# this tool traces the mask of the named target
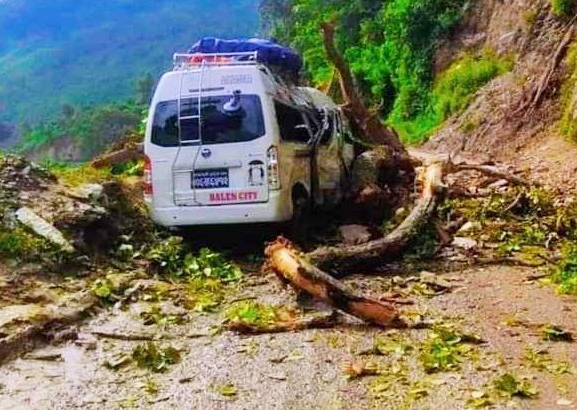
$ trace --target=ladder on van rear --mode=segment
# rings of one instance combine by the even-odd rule
[[[183,88],[185,76],[188,72],[184,70],[181,74],[178,95],[177,111],[178,131],[178,149],[173,161],[172,168],[173,188],[176,184],[175,179],[175,175],[187,173],[191,175],[191,183],[194,183],[195,174],[195,166],[202,147],[202,105],[204,76],[207,67],[203,61],[200,66],[198,89],[197,114],[193,115],[183,116],[183,99],[192,95],[191,93],[183,94]],[[183,121],[197,120],[198,134],[198,139],[187,141],[187,144],[194,145],[199,145],[192,161],[190,169],[177,169],[177,165],[179,161],[182,152],[183,140],[182,129],[183,131]],[[192,201],[196,204],[196,191],[193,186],[192,193]]]
[[[197,162],[203,148],[203,128],[202,107],[205,75],[207,70],[210,66],[231,66],[238,65],[242,66],[258,64],[258,52],[243,52],[239,53],[199,54],[186,54],[176,53],[173,58],[174,66],[173,70],[181,72],[178,94],[177,110],[178,138],[178,149],[173,161],[171,169],[172,173],[173,187],[177,186],[176,177],[185,174],[190,174],[192,193],[183,199],[177,197],[176,192],[173,192],[176,206],[190,206],[191,202],[195,205],[202,205],[197,199],[197,190],[195,186],[195,175]],[[197,121],[198,133],[196,140],[186,140],[186,144],[183,143],[183,137],[182,133],[184,121]],[[190,166],[184,167],[178,166],[182,159],[183,145],[196,147]],[[184,91],[185,77],[191,73],[199,76],[197,90]],[[197,113],[193,115],[183,115],[183,100],[192,100],[197,98]],[[192,110],[193,105],[189,104]]]

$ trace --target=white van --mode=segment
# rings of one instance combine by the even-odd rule
[[[158,85],[151,104],[145,139],[146,166],[145,171],[145,195],[153,220],[160,225],[173,226],[282,222],[299,220],[312,206],[335,205],[342,199],[354,153],[342,113],[330,98],[315,89],[289,86],[266,66],[258,62],[256,53],[233,53],[229,54],[174,54],[175,69],[164,74]]]

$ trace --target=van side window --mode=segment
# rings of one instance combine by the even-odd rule
[[[275,101],[275,108],[277,121],[281,135],[281,139],[285,141],[306,143],[310,140],[311,136],[307,128],[301,111],[282,103]]]
[[[156,107],[154,115],[152,131],[152,142],[157,145],[165,147],[178,146],[178,117],[177,113],[178,109],[178,101],[166,101],[164,102],[160,102]]]

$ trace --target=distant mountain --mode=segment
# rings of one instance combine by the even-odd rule
[[[108,102],[133,97],[136,78],[151,74],[155,77],[164,69],[170,67],[173,51],[184,51],[201,36],[218,36],[229,37],[254,35],[258,29],[258,0],[99,0],[0,0],[0,121],[15,123],[27,122],[35,123],[55,116],[64,104],[79,105]]]

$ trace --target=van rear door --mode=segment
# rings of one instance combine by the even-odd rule
[[[180,100],[180,140],[173,166],[173,177],[174,201],[176,206],[210,206],[264,202],[268,201],[268,183],[266,161],[266,147],[263,143],[265,128],[260,97],[256,95],[230,95],[222,94],[188,98]],[[231,110],[230,106],[236,98],[237,110]],[[178,111],[178,100],[171,103],[174,110]]]

